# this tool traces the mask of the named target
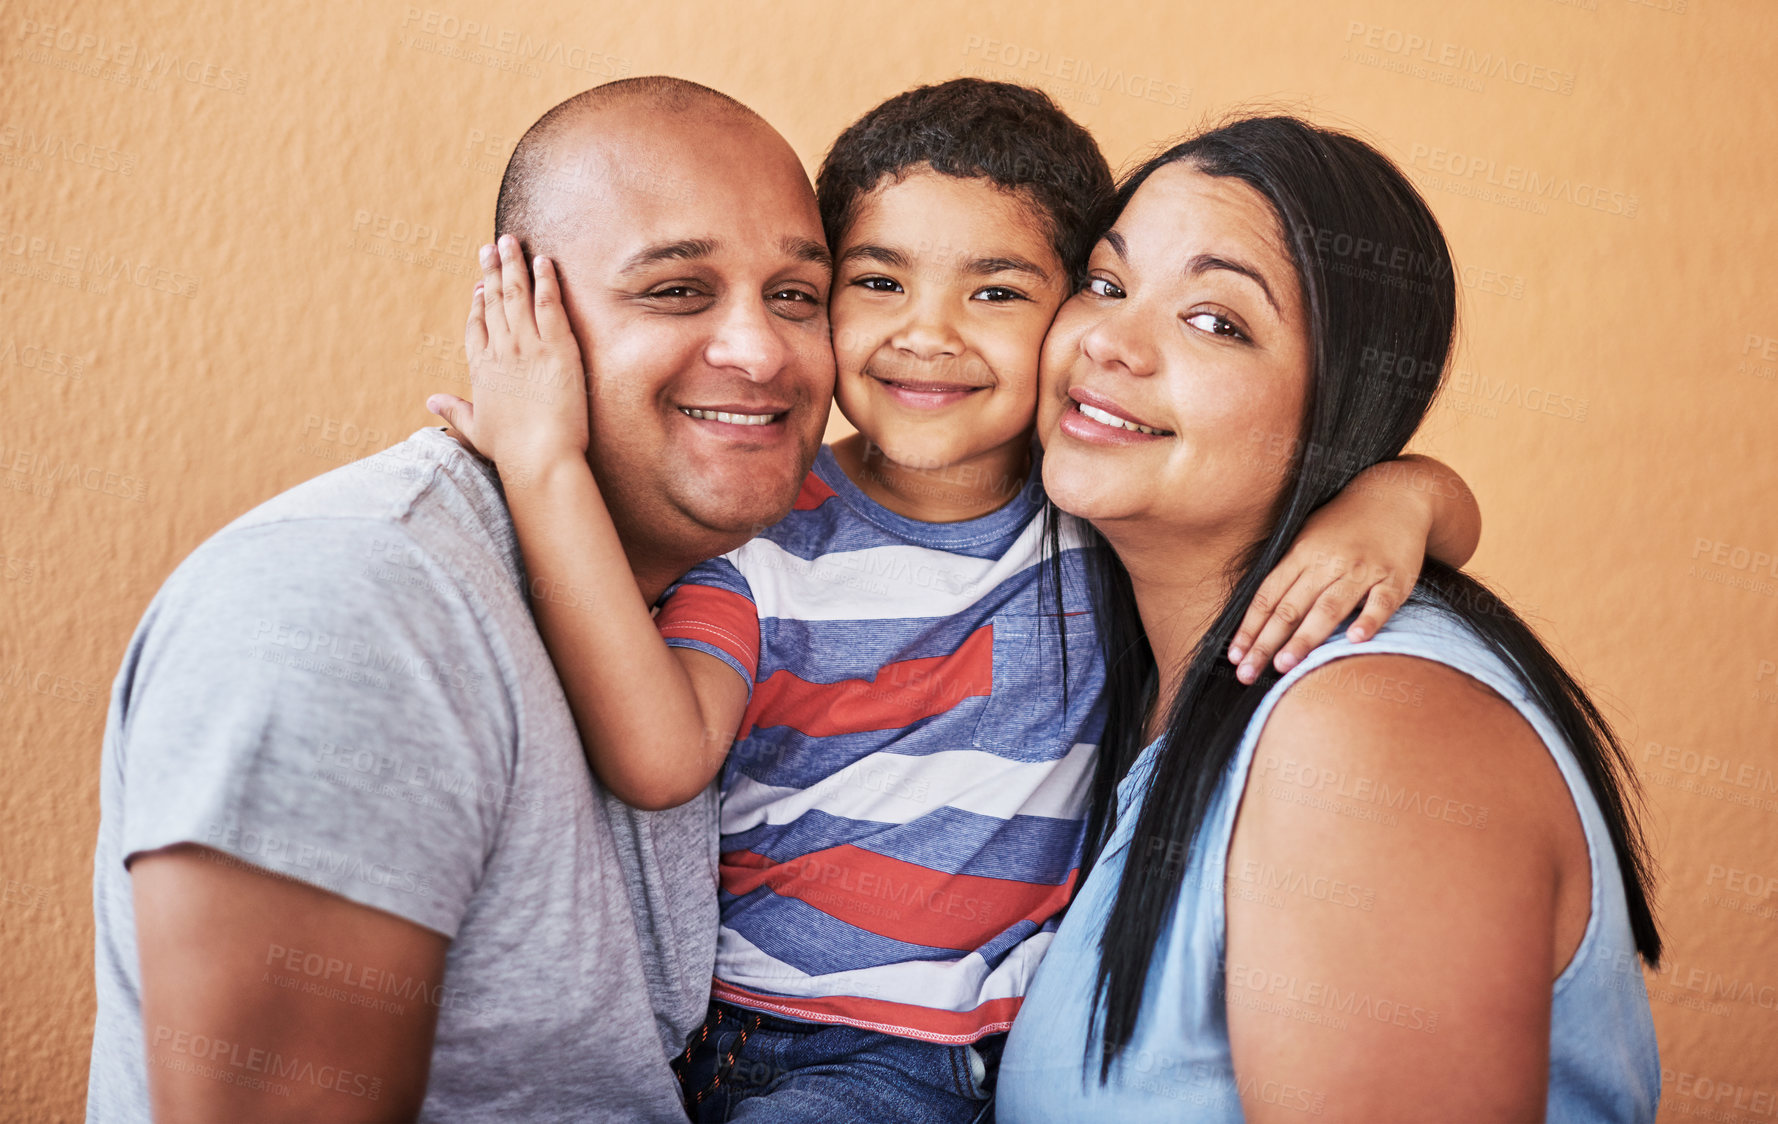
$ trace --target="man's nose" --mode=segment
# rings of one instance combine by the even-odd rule
[[[705,360],[714,367],[735,372],[755,382],[770,381],[786,363],[787,349],[779,334],[779,323],[757,299],[735,300],[719,321],[715,332],[705,348]]]

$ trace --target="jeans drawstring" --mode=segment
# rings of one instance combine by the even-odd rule
[[[682,1099],[688,1112],[695,1118],[695,1110],[707,1096],[717,1091],[726,1075],[732,1072],[738,1055],[745,1045],[750,1035],[763,1024],[763,1015],[754,1012],[750,1021],[743,1023],[737,1039],[715,1067],[709,1082],[694,1095],[687,1085],[690,1062],[696,1050],[709,1040],[711,1034],[721,1020],[721,1013],[714,1001],[710,1006],[706,1019],[699,1031],[689,1042],[685,1051],[673,1066],[680,1084]]]
[[[708,1038],[720,1015],[716,1006],[713,1002],[708,1008],[706,1018],[696,1034],[689,1037],[686,1049],[672,1066],[680,1086],[682,1102],[690,1115],[693,1107],[700,1103],[709,1090],[699,1091],[694,1098],[687,1084],[690,1061],[694,1053]]]

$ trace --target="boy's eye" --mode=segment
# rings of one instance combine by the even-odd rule
[[[900,284],[889,278],[880,276],[867,276],[855,280],[853,284],[873,292],[893,293],[902,291]]]
[[[1231,320],[1212,312],[1198,312],[1183,318],[1185,322],[1198,330],[1214,335],[1246,340],[1246,336]]]
[[[994,303],[1002,303],[1018,300],[1029,300],[1026,295],[1016,290],[1003,286],[989,286],[980,290],[972,296],[972,300],[979,300]]]
[[[1094,295],[1110,299],[1123,299],[1126,294],[1122,289],[1108,279],[1100,277],[1093,277],[1088,280],[1086,290]]]

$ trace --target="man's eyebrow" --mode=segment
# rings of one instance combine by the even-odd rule
[[[967,266],[967,272],[976,275],[988,275],[1004,272],[1016,272],[1028,274],[1040,280],[1047,281],[1050,277],[1050,272],[1028,260],[1015,256],[998,256],[971,260]]]
[[[874,244],[857,244],[847,249],[841,259],[841,265],[857,261],[869,261],[904,270],[910,268],[910,262],[907,256],[898,250]]]
[[[831,273],[833,266],[832,257],[824,244],[805,237],[794,235],[786,235],[780,242],[781,250],[796,260],[821,266]]]
[[[1192,257],[1187,263],[1185,272],[1188,277],[1194,277],[1212,270],[1225,270],[1248,278],[1256,283],[1275,312],[1282,318],[1282,313],[1264,277],[1254,268],[1240,261],[1208,253],[1201,253]]]
[[[639,251],[626,261],[619,272],[620,276],[629,274],[660,262],[672,260],[694,260],[709,257],[717,251],[719,244],[716,240],[708,238],[692,238],[648,246]]]

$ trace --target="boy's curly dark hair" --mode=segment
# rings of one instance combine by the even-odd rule
[[[1045,217],[1053,246],[1071,278],[1078,278],[1091,247],[1089,226],[1096,207],[1115,190],[1111,170],[1093,137],[1039,88],[966,77],[909,90],[883,101],[843,131],[828,151],[816,180],[819,208],[830,248],[837,253],[861,197],[876,187],[884,176],[897,177],[924,163],[940,174],[962,178],[985,177],[998,186],[1023,194]]]

